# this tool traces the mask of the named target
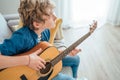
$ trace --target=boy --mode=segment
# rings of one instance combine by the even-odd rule
[[[45,68],[46,61],[41,58],[38,56],[36,55],[39,54],[42,50],[40,49],[38,50],[29,55],[19,56],[12,56],[15,55],[20,54],[28,51],[31,49],[41,41],[47,41],[48,43],[50,36],[49,28],[54,28],[56,17],[53,11],[54,7],[54,4],[49,0],[21,0],[20,2],[20,6],[18,10],[20,17],[23,23],[23,27],[17,31],[15,31],[12,35],[10,39],[6,39],[3,44],[0,44],[0,69],[1,69],[14,66],[21,65],[26,65],[31,68],[38,71],[43,68]],[[68,56],[67,56],[63,59],[63,66],[71,66],[73,73],[73,77],[60,73],[55,77],[51,80],[76,80],[73,78],[77,78],[77,71],[79,64],[79,57],[75,55],[81,50],[77,49],[73,49],[75,50],[71,51]],[[69,56],[70,55],[72,55],[73,56]],[[69,63],[71,64],[66,64]],[[71,61],[73,62],[70,62]]]

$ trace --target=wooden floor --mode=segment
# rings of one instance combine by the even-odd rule
[[[90,80],[120,80],[120,27],[110,26],[112,25],[107,24],[97,29],[96,30],[94,33],[81,44],[77,47],[83,49],[81,50],[83,51],[78,54],[80,56],[81,60],[79,68],[79,77],[86,77]],[[78,39],[83,35],[88,32],[88,27],[83,27],[79,28],[73,28],[66,30],[63,31],[65,42],[66,45],[68,46],[74,42]]]

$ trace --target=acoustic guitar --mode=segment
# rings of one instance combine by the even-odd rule
[[[66,49],[61,53],[59,53],[58,49],[54,46],[53,46],[47,42],[41,42],[32,49],[31,50],[27,52],[22,54],[23,55],[27,55],[32,53],[40,48],[42,48],[43,51],[37,55],[39,56],[45,60],[47,61],[45,62],[47,62],[45,66],[47,67],[44,69],[42,69],[38,71],[32,69],[27,66],[16,66],[7,68],[0,70],[0,80],[50,80],[54,77],[61,71],[62,67],[62,62],[61,60],[71,51],[81,43],[88,37],[91,35],[96,28],[97,26],[97,22],[95,21],[90,27],[90,31],[82,37],[79,39],[74,43]]]

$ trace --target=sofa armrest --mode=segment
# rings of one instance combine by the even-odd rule
[[[6,21],[8,26],[13,33],[13,31],[11,27],[19,24],[19,14],[6,14],[8,15],[3,15],[3,17],[4,17]]]
[[[8,15],[3,15],[6,21],[8,22],[10,20],[14,20],[19,19],[19,14],[6,14]]]

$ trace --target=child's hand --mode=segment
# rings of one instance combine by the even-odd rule
[[[70,56],[74,56],[82,50],[80,49],[75,48],[75,49],[70,52],[69,54]]]
[[[38,54],[43,50],[40,49],[34,52],[34,53],[29,55],[29,62],[28,66],[35,70],[39,71],[40,69],[45,68],[45,64],[46,64],[45,60],[44,60],[37,55]]]

